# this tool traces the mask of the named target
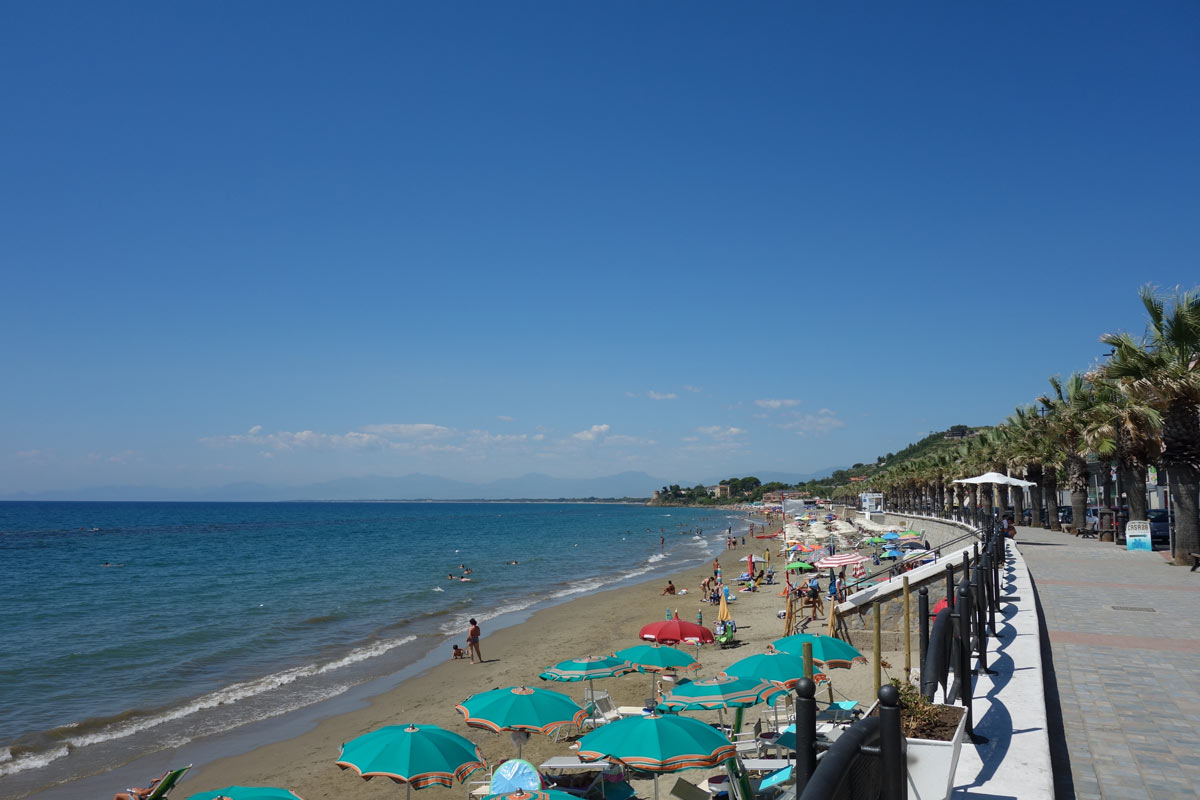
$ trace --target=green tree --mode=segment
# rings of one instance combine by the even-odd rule
[[[1189,552],[1200,552],[1200,289],[1174,293],[1169,311],[1163,298],[1147,285],[1139,293],[1148,315],[1147,333],[1140,342],[1127,333],[1107,334],[1100,340],[1114,348],[1114,355],[1101,371],[1104,376],[1119,382],[1130,395],[1161,413],[1163,449],[1160,462],[1167,472],[1168,484],[1175,507],[1176,564],[1189,564]]]

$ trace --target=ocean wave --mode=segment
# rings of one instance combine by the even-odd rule
[[[322,675],[358,662],[375,657],[416,640],[413,634],[396,639],[379,641],[352,651],[341,658],[324,664],[310,664],[276,673],[253,680],[232,684],[182,705],[147,715],[137,712],[127,712],[113,719],[95,721],[78,726],[89,732],[69,736],[65,741],[69,747],[81,747],[128,736],[217,706],[229,704],[257,696],[307,677]]]
[[[661,561],[667,557],[667,553],[659,553],[648,556],[647,563],[655,563]]]
[[[70,750],[68,746],[63,745],[44,752],[32,752],[22,753],[14,756],[11,748],[7,747],[0,749],[0,777],[11,775],[28,770],[41,768],[69,754]]]

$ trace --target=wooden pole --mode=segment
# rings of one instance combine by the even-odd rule
[[[874,646],[873,659],[874,681],[874,692],[877,696],[881,685],[881,605],[877,602],[873,604],[874,630]]]
[[[804,677],[811,679],[813,678],[813,664],[812,643],[809,641],[804,641],[802,647]]]
[[[904,665],[905,675],[905,681],[910,683],[911,677],[911,630],[910,626],[911,610],[911,599],[909,582],[909,578],[905,576],[902,583],[903,589],[903,604],[904,622],[903,626],[905,661]]]

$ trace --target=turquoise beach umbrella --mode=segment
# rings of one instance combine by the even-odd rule
[[[456,778],[461,784],[475,771],[487,766],[478,747],[463,736],[435,725],[384,726],[342,745],[342,754],[336,763],[341,769],[352,769],[366,780],[376,777],[385,777],[406,785],[406,797],[413,788],[420,789],[434,785],[450,787]]]
[[[790,691],[804,676],[804,665],[803,658],[784,651],[776,651],[749,656],[736,662],[726,669],[726,674],[765,680],[779,684]],[[813,680],[818,682],[826,680],[826,676],[814,668]]]
[[[849,668],[856,663],[866,664],[867,660],[858,650],[848,643],[837,638],[823,635],[802,633],[775,640],[772,644],[778,650],[802,657],[804,643],[812,644],[813,662],[828,668]]]
[[[296,794],[286,789],[269,787],[230,786],[219,790],[199,793],[188,796],[187,800],[216,800],[220,798],[224,800],[303,800]]]
[[[895,540],[900,538],[900,535],[893,531],[883,534],[881,538],[885,540]]]
[[[880,555],[881,558],[893,559],[903,557],[904,555],[903,551],[896,549],[889,548]]]
[[[637,667],[625,659],[611,655],[606,656],[592,656],[564,661],[546,669],[538,677],[544,680],[565,682],[588,681],[589,693],[594,697],[594,679],[610,678],[637,671]]]
[[[463,714],[467,725],[497,732],[504,730],[549,734],[566,725],[580,725],[587,716],[586,710],[565,694],[549,690],[520,686],[492,690],[472,695],[456,706],[456,710]],[[522,737],[515,737],[520,758],[523,741]]]
[[[721,674],[714,677],[690,682],[676,687],[658,704],[657,709],[669,711],[694,710],[709,710],[733,707],[748,707],[764,702],[771,702],[780,694],[787,694],[787,690],[774,683],[764,680]]]
[[[577,756],[583,761],[605,760],[655,774],[655,797],[658,793],[657,774],[690,769],[715,767],[736,755],[736,747],[720,731],[697,719],[673,715],[655,715],[628,717],[599,728],[580,739]]]
[[[614,677],[636,671],[637,667],[624,658],[619,658],[614,655],[606,656],[591,656],[583,658],[567,660],[548,668],[538,676],[544,680],[563,681],[580,681]]]
[[[639,672],[652,674],[665,672],[692,671],[699,669],[700,663],[685,652],[672,647],[655,644],[643,644],[617,651],[613,656],[629,661]],[[651,677],[650,691],[653,695],[653,677]]]

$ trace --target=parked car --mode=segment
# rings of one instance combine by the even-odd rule
[[[1152,540],[1158,539],[1169,540],[1169,521],[1167,509],[1152,509],[1147,511],[1147,518],[1150,523],[1151,535]]]

